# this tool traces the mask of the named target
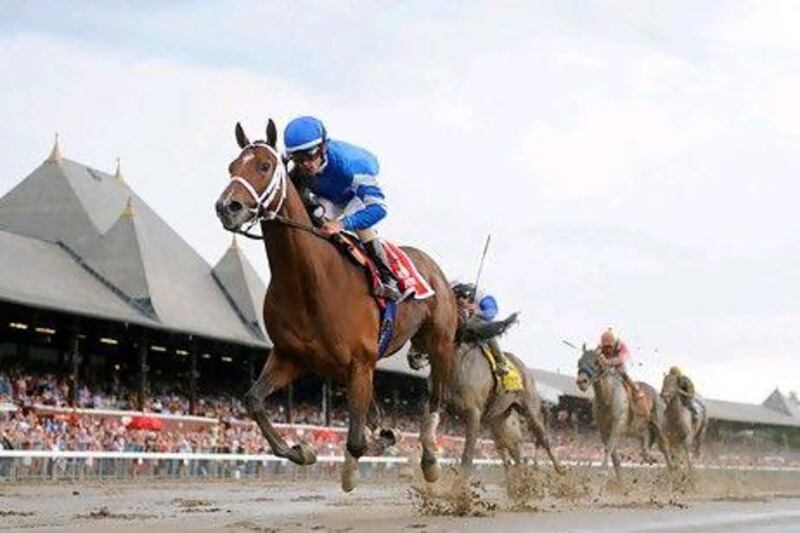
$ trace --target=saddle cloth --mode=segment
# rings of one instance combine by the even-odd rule
[[[524,389],[524,384],[520,370],[516,367],[518,366],[508,359],[509,372],[502,376],[497,375],[497,363],[494,355],[491,349],[485,344],[480,344],[481,351],[488,363],[494,376],[497,390],[498,393],[520,391]]]
[[[402,300],[412,297],[416,300],[423,300],[433,296],[435,292],[428,282],[420,273],[409,257],[401,248],[386,240],[380,239],[394,276],[398,280],[399,289],[402,295]],[[380,276],[377,267],[364,249],[360,240],[354,235],[347,233],[339,234],[347,244],[346,252],[359,264],[369,270],[371,282],[374,288],[380,286]]]
[[[643,396],[640,400],[636,399],[635,393],[628,383],[623,380],[623,384],[629,399],[630,408],[633,412],[649,416],[653,408],[653,398],[648,393],[646,385],[641,382],[637,382],[642,392]]]

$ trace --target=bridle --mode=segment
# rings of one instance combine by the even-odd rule
[[[298,222],[280,214],[287,196],[287,189],[288,173],[283,158],[275,148],[263,141],[255,141],[242,148],[239,158],[247,149],[258,147],[266,148],[273,156],[277,163],[271,179],[264,191],[259,194],[249,181],[239,175],[232,175],[231,180],[241,185],[255,201],[256,205],[247,209],[253,214],[253,218],[244,229],[237,228],[228,230],[254,240],[264,240],[264,236],[251,232],[252,228],[262,222],[275,222],[285,226],[307,232],[328,242],[332,238],[326,233],[313,226]],[[277,205],[273,208],[269,207],[277,200]]]
[[[583,373],[586,374],[589,380],[587,387],[594,385],[595,382],[608,372],[608,367],[601,368],[597,363],[591,364],[587,362],[579,361],[578,368],[579,373]]]

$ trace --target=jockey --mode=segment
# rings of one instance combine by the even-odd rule
[[[498,305],[496,299],[492,296],[476,290],[475,284],[469,283],[458,283],[453,285],[453,291],[456,297],[457,303],[460,311],[467,321],[474,320],[489,322],[493,320],[498,314]],[[499,375],[505,375],[510,371],[509,363],[505,355],[498,342],[495,336],[486,342],[494,354],[497,365],[497,371]]]
[[[630,356],[630,352],[624,342],[618,338],[611,328],[609,328],[601,334],[600,343],[597,349],[601,352],[598,362],[601,366],[608,366],[615,369],[622,377],[625,382],[629,385],[634,394],[634,399],[638,401],[643,399],[645,396],[638,384],[629,377],[625,364]]]
[[[361,240],[378,269],[382,285],[376,296],[397,300],[401,297],[397,284],[375,228],[376,224],[386,217],[387,211],[384,194],[378,183],[379,164],[374,155],[362,148],[337,140],[329,139],[325,128],[321,121],[313,117],[303,116],[289,122],[284,132],[285,151],[293,163],[292,176],[300,178],[303,198],[310,212],[322,206],[324,215],[312,216],[320,222],[322,229],[332,236],[344,230],[356,233]]]
[[[674,366],[670,368],[669,373],[677,378],[679,396],[680,394],[682,402],[690,411],[694,419],[696,419],[700,416],[698,403],[695,397],[695,389],[693,383],[689,377],[684,374],[678,367]]]

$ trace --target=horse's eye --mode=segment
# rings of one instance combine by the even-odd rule
[[[264,173],[269,172],[270,168],[270,164],[268,163],[261,163],[259,166],[259,170]]]

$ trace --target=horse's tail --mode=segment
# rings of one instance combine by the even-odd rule
[[[514,313],[503,320],[488,322],[473,320],[460,323],[457,335],[458,342],[469,343],[474,343],[485,342],[492,338],[503,334],[513,325],[517,322],[518,313]]]

